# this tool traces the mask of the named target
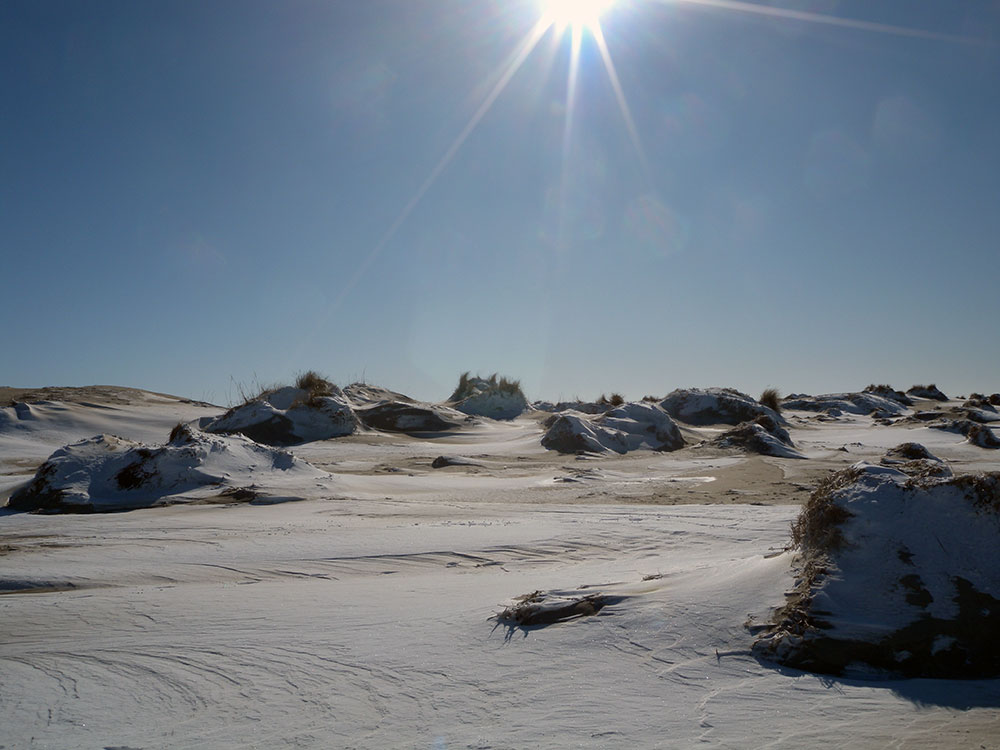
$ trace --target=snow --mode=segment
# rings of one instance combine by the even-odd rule
[[[542,448],[540,416],[529,412],[511,421],[477,420],[429,438],[375,431],[295,445],[288,451],[323,474],[281,483],[282,470],[261,471],[250,480],[267,491],[306,499],[281,505],[181,504],[111,514],[45,515],[0,512],[0,743],[8,747],[92,748],[97,747],[617,748],[650,747],[994,747],[1000,732],[1000,679],[862,681],[779,668],[751,654],[753,639],[795,584],[788,530],[803,496],[794,489],[862,459],[873,463],[899,442],[919,442],[958,472],[997,468],[997,454],[969,444],[962,435],[910,424],[885,425],[860,414],[825,423],[809,412],[787,414],[789,435],[807,460],[796,461],[688,448],[666,453],[605,451],[598,456],[568,456]],[[147,402],[110,410],[71,404],[30,405],[36,420],[12,418],[0,426],[0,492],[28,480],[44,458],[67,443],[110,432],[157,449],[177,421],[196,423],[222,409]],[[599,612],[541,628],[498,623],[496,617],[519,598],[538,590],[553,604],[599,595],[606,602]],[[229,465],[211,476],[243,485],[245,464]],[[715,438],[721,429],[683,427],[688,443]],[[475,464],[431,468],[440,455],[459,455]],[[945,634],[930,646],[943,655],[953,647]],[[206,439],[248,444],[243,438],[207,435]]]
[[[784,458],[806,458],[803,454],[796,450],[788,432],[769,417],[763,416],[752,422],[744,423],[722,434],[713,441],[715,445],[726,448],[735,447],[767,455]]]
[[[818,559],[823,571],[804,583],[804,612],[820,624],[804,631],[783,626],[757,643],[758,652],[798,666],[819,658],[836,669],[885,671],[887,659],[906,674],[929,676],[1000,675],[1000,655],[983,652],[982,636],[996,624],[986,618],[1000,619],[1000,612],[971,616],[963,599],[963,585],[969,585],[983,601],[1000,596],[1000,567],[997,553],[1000,536],[1000,474],[986,475],[980,490],[961,477],[913,477],[914,464],[876,465],[860,462],[843,474],[852,481],[828,494],[833,504],[847,515],[838,524],[843,542],[828,549],[818,549],[807,539],[803,551],[805,564]],[[872,657],[877,662],[854,666],[837,660],[845,657],[831,656],[831,643],[841,643],[863,663]],[[947,650],[943,639],[951,632],[962,636]],[[920,629],[933,625],[938,634],[931,642]],[[950,660],[929,658],[951,649]],[[856,643],[875,645],[876,651],[849,645]]]
[[[286,452],[261,445],[241,436],[218,436],[183,427],[174,439],[162,446],[145,445],[111,435],[101,435],[74,443],[59,449],[41,466],[30,484],[12,496],[10,506],[18,509],[83,512],[122,510],[149,507],[153,505],[224,496],[225,491],[240,490],[248,500],[259,496],[286,497],[288,488],[330,479],[328,475]],[[332,490],[332,481],[320,485]]]
[[[822,411],[836,417],[843,413],[859,415],[872,414],[885,417],[900,416],[908,411],[907,406],[895,400],[869,392],[858,392],[856,393],[838,393],[815,396],[796,394],[790,395],[782,404],[783,409],[810,411]]]
[[[241,433],[261,442],[276,445],[283,445],[327,439],[352,434],[359,427],[359,420],[339,389],[334,394],[327,396],[311,396],[307,391],[292,387],[286,387],[262,394],[256,399],[234,408],[204,425],[205,431],[225,434]]]
[[[496,388],[484,388],[454,404],[456,409],[466,414],[506,420],[514,419],[530,407],[521,391],[502,391]]]
[[[783,422],[782,417],[776,412],[758,402],[748,395],[730,388],[718,388],[696,389],[678,389],[667,395],[660,405],[669,415],[684,422],[700,425],[709,424],[730,424],[734,425],[765,415],[779,423]]]
[[[564,412],[554,415],[547,420],[548,429],[541,442],[544,447],[562,452],[573,453],[580,451],[600,452],[612,451],[622,454],[640,449],[663,450],[674,450],[685,445],[678,427],[664,411],[656,405],[640,402],[625,404],[596,417],[572,411]]]

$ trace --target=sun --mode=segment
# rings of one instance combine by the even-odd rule
[[[615,4],[617,0],[539,0],[542,18],[547,24],[555,26],[558,31],[570,26],[575,29],[586,28],[592,29],[598,25],[600,17]]]

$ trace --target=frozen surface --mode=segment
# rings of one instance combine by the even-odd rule
[[[295,504],[173,506],[106,515],[0,515],[0,746],[49,748],[341,747],[352,748],[695,747],[997,747],[1000,734],[1000,680],[856,682],[781,669],[750,656],[755,632],[794,584],[787,552],[788,528],[809,488],[832,469],[879,457],[899,442],[919,442],[958,471],[997,469],[997,453],[971,445],[960,435],[913,425],[881,425],[862,415],[823,422],[807,412],[787,414],[789,433],[807,460],[754,456],[711,446],[694,448],[723,430],[683,428],[689,447],[668,454],[642,450],[596,458],[561,455],[541,447],[541,416],[530,412],[509,422],[485,421],[433,439],[369,433],[293,446],[292,454],[333,475],[334,484]],[[39,410],[49,435],[0,426],[0,464],[8,490],[63,444],[104,432],[162,444],[172,423],[222,413],[195,405],[145,404],[112,411],[56,403]],[[510,628],[490,619],[518,597],[538,590],[556,600],[600,594],[614,601],[594,615],[540,628]],[[468,464],[432,468],[440,454],[470,459]],[[27,436],[30,450],[8,453]]]

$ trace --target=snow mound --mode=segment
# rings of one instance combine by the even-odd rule
[[[466,414],[505,420],[513,419],[520,415],[528,408],[528,404],[523,394],[519,392],[513,393],[506,393],[493,390],[479,392],[460,401],[455,404],[456,409]]]
[[[563,453],[593,452],[600,453],[611,451],[622,454],[628,452],[628,440],[625,432],[606,428],[589,421],[583,413],[564,412],[553,416],[546,420],[547,431],[540,441],[543,447]]]
[[[814,396],[794,394],[785,399],[782,405],[784,409],[819,412],[824,412],[832,416],[839,416],[844,413],[859,415],[872,415],[879,418],[893,417],[902,415],[907,411],[907,407],[892,399],[870,392],[839,393]]]
[[[901,391],[896,390],[889,385],[884,384],[880,385],[871,384],[864,389],[864,393],[871,393],[896,402],[905,406],[912,406],[914,402],[909,396]]]
[[[1000,421],[1000,414],[987,397],[981,398],[971,398],[965,401],[961,406],[968,418],[974,421],[984,423]]]
[[[627,452],[642,449],[661,451],[672,451],[684,447],[684,441],[679,429],[670,416],[655,404],[635,402],[617,407],[596,418],[580,413],[568,412],[554,415],[546,420],[545,425],[548,429],[542,440],[543,447],[565,453],[573,453],[581,451],[596,452],[612,451],[623,454]]]
[[[329,396],[318,396],[303,389],[287,387],[264,393],[257,399],[231,409],[221,416],[202,426],[206,432],[223,434],[241,434],[255,441],[269,445],[288,445],[343,436],[354,433],[359,425],[359,420],[339,388],[333,386]]]
[[[817,488],[792,527],[792,542],[798,549],[799,582],[787,605],[776,612],[772,629],[754,643],[754,653],[759,657],[796,668],[837,675],[954,678],[978,678],[1000,676],[1000,562],[1000,473],[938,478],[916,476],[892,467],[860,463],[833,475]]]
[[[668,394],[659,405],[672,417],[693,425],[724,424],[737,425],[766,415],[780,424],[785,422],[778,413],[749,396],[736,390],[727,388],[709,388],[707,389],[677,389]]]
[[[928,385],[915,385],[908,389],[907,394],[914,398],[926,399],[942,401],[949,401],[948,397],[934,384]]]
[[[631,402],[611,409],[594,421],[605,429],[617,430],[625,434],[629,451],[645,448],[657,451],[672,451],[684,447],[684,440],[677,425],[665,411],[655,404],[644,402]]]
[[[912,477],[919,478],[936,477],[941,478],[954,476],[951,470],[943,460],[934,455],[922,444],[913,442],[906,442],[891,448],[880,461],[880,465],[892,467]]]
[[[356,414],[367,427],[379,430],[408,433],[432,433],[448,431],[460,427],[464,415],[449,409],[427,405],[420,405],[411,402],[387,401],[356,409]]]
[[[356,408],[388,401],[414,403],[413,399],[407,396],[379,386],[370,385],[365,383],[354,383],[345,387],[342,391],[345,399]]]
[[[795,447],[787,431],[770,417],[765,415],[749,422],[745,422],[715,438],[711,444],[724,448],[739,448],[750,452],[785,458],[806,458]]]
[[[254,499],[259,495],[258,482],[274,485],[275,480],[306,480],[330,476],[282,450],[264,446],[242,436],[211,435],[184,426],[175,428],[167,445],[151,446],[104,433],[63,447],[53,453],[41,466],[30,483],[13,494],[6,507],[13,510],[55,512],[101,512],[127,510],[211,498],[242,500]]]
[[[517,381],[504,378],[497,379],[496,373],[487,379],[477,376],[470,377],[468,373],[463,373],[456,389],[449,399],[458,410],[466,414],[504,420],[514,419],[530,407]]]
[[[594,415],[603,414],[610,408],[609,405],[596,402],[572,401],[563,401],[556,403],[542,401],[538,401],[531,404],[535,410],[553,413],[558,413],[568,411],[574,411],[586,414]]]
[[[950,420],[946,419],[927,425],[932,428],[964,435],[970,444],[989,449],[1000,449],[1000,440],[990,428],[983,424],[967,419]]]

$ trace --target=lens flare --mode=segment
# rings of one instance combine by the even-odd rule
[[[541,12],[543,20],[561,30],[569,26],[575,29],[584,28],[594,28],[599,22],[600,16],[614,5],[617,0],[540,0]]]

